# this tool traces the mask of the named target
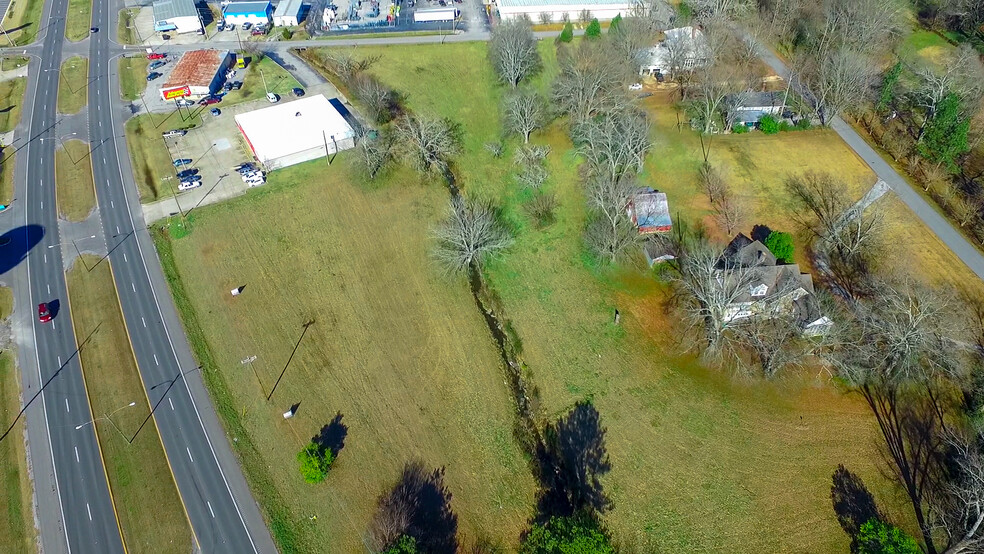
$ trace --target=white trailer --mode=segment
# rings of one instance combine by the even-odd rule
[[[447,21],[452,21],[457,18],[458,10],[452,7],[448,7],[444,8],[439,8],[421,9],[415,10],[413,15],[415,23],[424,22]]]

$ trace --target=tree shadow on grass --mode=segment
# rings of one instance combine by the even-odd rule
[[[839,465],[832,476],[831,496],[833,507],[839,523],[843,529],[852,539],[851,548],[852,553],[857,551],[857,536],[863,524],[872,519],[884,520],[884,516],[878,509],[873,496],[867,488],[860,477],[846,469],[843,465]]]
[[[322,451],[327,450],[331,452],[333,458],[336,458],[343,447],[345,439],[347,435],[347,426],[341,422],[343,415],[338,411],[330,423],[324,426],[317,435],[312,438],[312,442],[319,446]]]
[[[368,538],[377,550],[385,550],[404,534],[415,539],[419,551],[425,553],[452,553],[458,551],[457,518],[450,505],[452,495],[443,482],[444,467],[428,472],[420,461],[411,461],[406,464],[398,481],[392,490],[380,498],[376,514],[369,528]]]
[[[611,470],[606,450],[604,437],[607,430],[600,425],[600,414],[590,402],[579,402],[570,412],[545,430],[544,440],[537,448],[537,456],[541,493],[538,503],[537,521],[541,523],[554,516],[565,517],[581,512],[599,513],[611,508],[611,501],[604,492],[600,478]]]

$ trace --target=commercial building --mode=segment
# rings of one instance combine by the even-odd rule
[[[194,0],[159,0],[153,3],[154,29],[157,32],[192,33],[203,33],[204,26]]]
[[[198,99],[218,91],[224,79],[225,71],[233,63],[235,56],[228,51],[212,50],[196,50],[184,53],[174,67],[167,80],[160,88],[160,93],[163,100],[168,101],[184,97],[192,99]]]
[[[617,14],[627,15],[631,7],[636,4],[639,0],[493,0],[493,4],[499,12],[500,17],[504,20],[517,18],[525,15],[532,21],[536,23],[541,22],[541,14],[548,14],[553,22],[560,22],[565,15],[572,21],[578,20],[581,13],[585,10],[589,11],[592,17],[602,20],[612,20]]]
[[[268,171],[319,158],[355,146],[355,132],[343,113],[345,109],[337,99],[330,100],[323,95],[319,94],[265,108],[236,115],[235,121],[254,156]]]
[[[303,0],[280,0],[273,15],[273,22],[275,26],[295,26],[299,24],[302,19]]]
[[[242,1],[230,3],[223,8],[223,18],[226,23],[242,24],[247,22],[254,25],[259,24],[269,24],[271,21],[271,16],[273,9],[270,2],[266,1]]]

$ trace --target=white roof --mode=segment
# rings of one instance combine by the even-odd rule
[[[294,16],[298,15],[301,9],[303,0],[280,0],[274,13],[274,17],[290,16]]]
[[[319,94],[253,111],[236,115],[235,120],[262,163],[288,155],[315,148],[323,148],[326,139],[330,142],[333,135],[336,141],[354,137],[354,131],[346,120],[324,95]]]
[[[498,0],[499,7],[561,7],[565,9],[600,7],[600,6],[619,7],[623,6],[627,9],[638,2],[638,0]]]

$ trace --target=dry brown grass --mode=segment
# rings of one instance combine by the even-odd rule
[[[96,202],[88,143],[80,140],[69,140],[64,143],[63,147],[56,149],[55,167],[56,171],[56,196],[60,216],[64,217],[72,221],[84,221],[95,207]]]

